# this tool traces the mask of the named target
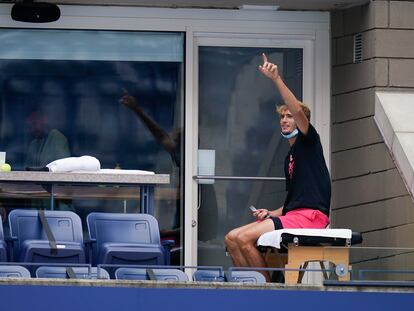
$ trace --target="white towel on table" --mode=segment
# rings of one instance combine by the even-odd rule
[[[274,247],[280,249],[280,245],[282,238],[282,234],[286,233],[298,236],[330,237],[335,238],[352,239],[352,230],[348,229],[281,229],[265,233],[258,238],[257,243],[258,246],[267,246]]]
[[[71,157],[59,159],[52,162],[46,165],[49,169],[50,172],[62,172],[83,171],[87,171],[92,172],[99,171],[101,166],[99,160],[94,157],[90,156],[83,156],[79,157]]]

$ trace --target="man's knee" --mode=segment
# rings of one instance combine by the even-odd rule
[[[237,234],[235,230],[231,230],[225,237],[225,243],[228,248],[230,248],[236,246]]]
[[[237,240],[238,235],[242,232],[241,228],[235,228],[233,229],[226,234],[225,238],[229,240],[229,241],[233,241]]]
[[[237,236],[236,242],[240,249],[245,250],[247,250],[255,246],[255,245],[257,238],[254,237],[249,234],[242,233]]]

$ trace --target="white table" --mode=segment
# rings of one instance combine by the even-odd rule
[[[24,184],[40,185],[46,190],[50,197],[52,210],[54,208],[55,192],[56,185],[67,185],[82,186],[86,185],[93,186],[119,186],[140,187],[140,209],[141,213],[147,213],[153,215],[154,189],[156,185],[169,184],[170,179],[168,174],[125,174],[121,172],[116,174],[108,173],[93,173],[87,172],[83,173],[59,173],[45,172],[23,171],[13,171],[9,172],[0,172],[0,183],[3,184],[0,191],[0,197],[37,197],[44,195],[45,191],[28,191],[15,186],[11,187],[11,184],[15,185]],[[116,196],[117,191],[112,188],[112,193]],[[102,188],[98,188],[98,193],[102,192]]]

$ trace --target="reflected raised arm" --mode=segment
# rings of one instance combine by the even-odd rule
[[[144,112],[142,108],[138,103],[134,96],[130,95],[127,90],[123,87],[123,95],[119,101],[121,104],[135,112],[136,114],[142,121],[157,141],[159,143],[169,152],[174,160],[175,156],[174,153],[179,146],[177,146],[177,142],[163,129],[151,118]]]

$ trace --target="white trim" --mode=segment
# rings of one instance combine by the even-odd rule
[[[177,31],[186,32],[186,88],[185,92],[186,104],[186,140],[184,185],[185,189],[184,200],[186,217],[185,248],[186,246],[185,265],[193,265],[197,263],[197,228],[191,227],[191,221],[197,219],[197,188],[192,176],[196,175],[198,124],[197,87],[197,55],[194,40],[202,37],[206,40],[214,40],[227,37],[237,38],[241,42],[251,42],[256,46],[292,46],[296,44],[304,48],[304,102],[315,108],[314,123],[320,133],[328,164],[330,151],[329,147],[330,135],[329,121],[330,117],[329,18],[329,12],[267,11],[192,9],[149,8],[104,6],[90,6],[60,5],[62,16],[57,22],[43,24],[32,24],[13,21],[10,16],[12,4],[0,4],[0,28],[76,29],[150,31]]]
[[[331,154],[330,139],[331,107],[330,103],[331,97],[330,70],[331,61],[330,60],[330,48],[329,50],[330,43],[329,28],[324,31],[317,31],[316,33],[314,63],[314,81],[315,83],[314,88],[315,100],[314,121],[320,135],[321,141],[323,147],[324,155],[328,169],[330,170],[330,162]]]
[[[186,84],[185,123],[185,170],[184,183],[185,191],[184,195],[185,217],[185,222],[184,243],[185,247],[184,262],[185,265],[196,265],[197,261],[197,241],[198,237],[197,226],[193,226],[194,222],[197,222],[197,183],[193,180],[192,176],[196,175],[197,170],[198,122],[198,106],[194,104],[197,102],[198,87],[198,83],[195,79],[198,75],[198,66],[192,66],[199,61],[194,43],[194,35],[191,30],[186,32]],[[192,273],[188,271],[189,275],[190,278]]]
[[[284,11],[254,11],[211,9],[190,9],[182,8],[178,9],[164,8],[134,7],[106,6],[96,6],[88,5],[84,6],[74,5],[59,5],[61,12],[61,17],[58,21],[47,24],[38,24],[43,28],[50,28],[51,24],[55,28],[67,23],[71,19],[78,19],[105,18],[106,20],[124,18],[141,21],[143,20],[147,22],[152,20],[154,24],[160,24],[160,19],[162,19],[161,24],[167,20],[178,20],[177,24],[185,25],[189,25],[188,21],[191,21],[192,26],[212,23],[216,24],[222,21],[235,22],[245,21],[252,22],[256,21],[261,23],[266,22],[280,22],[294,28],[302,28],[304,23],[308,23],[315,24],[310,28],[315,29],[315,25],[320,25],[320,29],[325,29],[325,23],[329,23],[329,13],[315,12]],[[10,13],[13,5],[4,3],[0,5],[0,16],[5,15],[2,19],[2,23],[10,23],[6,26],[27,27],[27,24],[13,21],[10,17]]]
[[[144,8],[132,7],[100,6],[83,6],[61,5],[61,17],[57,22],[41,24],[32,24],[13,21],[10,16],[12,4],[0,4],[0,27],[25,28],[83,29],[138,30],[173,31],[186,31],[190,29],[194,31],[205,31],[255,33],[281,33],[286,34],[313,33],[318,29],[322,30],[326,29],[326,25],[329,21],[329,14],[320,12],[266,12],[235,10],[189,9]]]
[[[414,200],[414,146],[413,142],[414,136],[414,125],[411,120],[414,111],[412,104],[414,97],[414,92],[406,91],[390,90],[392,91],[377,91],[375,94],[375,112],[374,119],[389,150],[391,155],[412,199]]]

